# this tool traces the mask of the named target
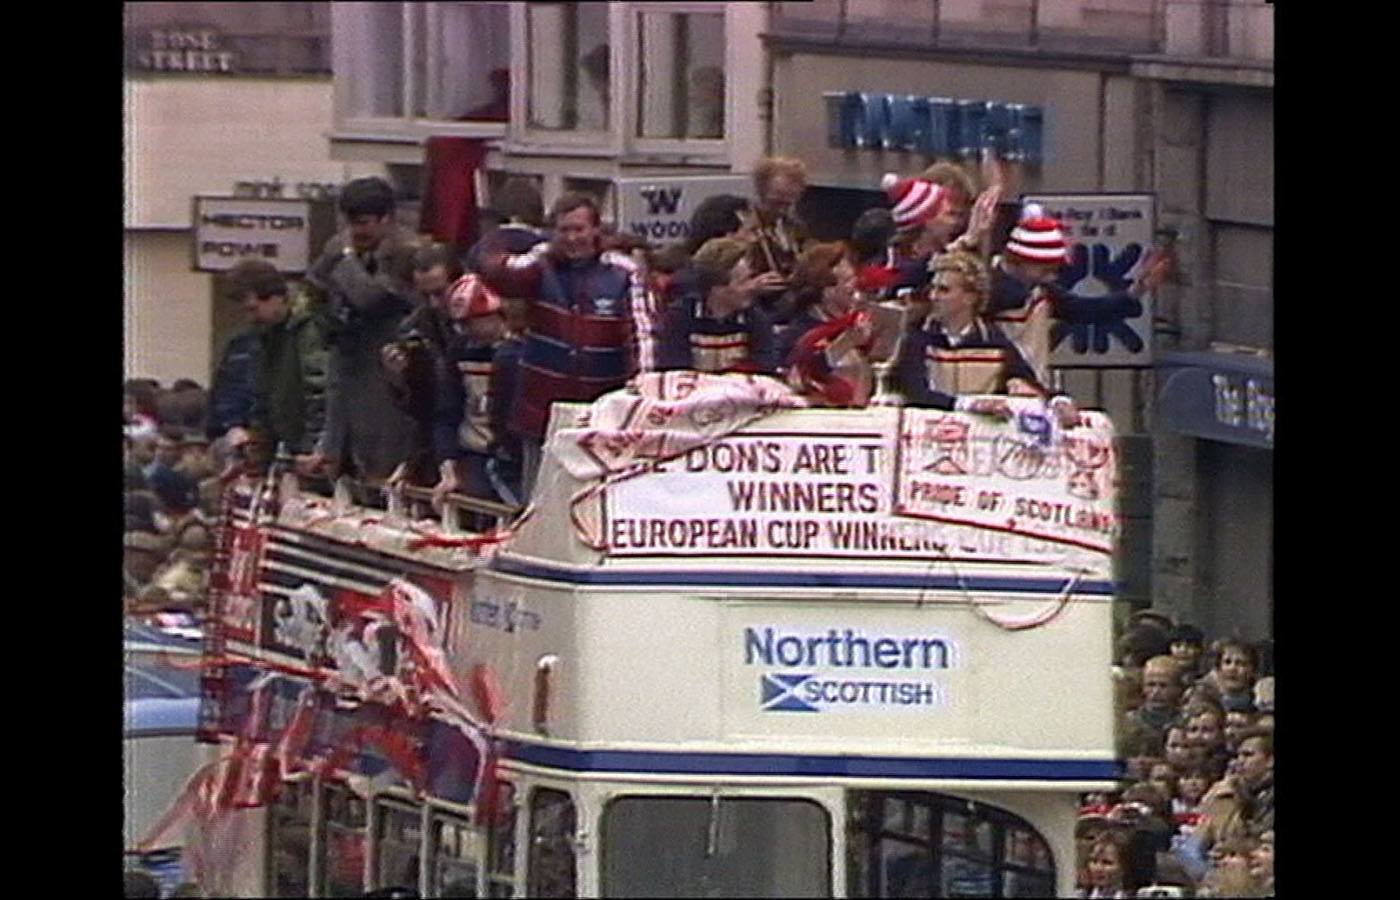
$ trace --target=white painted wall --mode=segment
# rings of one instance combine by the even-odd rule
[[[207,387],[210,378],[213,276],[191,269],[191,232],[187,231],[126,231],[124,238],[124,377],[151,377],[168,386],[175,378],[192,378]]]
[[[230,193],[236,181],[279,178],[288,185],[286,196],[293,196],[297,181],[339,182],[353,176],[349,165],[330,160],[327,137],[332,125],[332,84],[330,79],[212,78],[128,79],[125,84],[127,164],[125,224],[127,228],[190,227],[191,197],[199,193]]]
[[[124,365],[126,377],[153,377],[165,383],[184,376],[208,385],[211,363],[213,276],[191,270],[191,198],[200,193],[231,195],[237,182],[281,180],[285,196],[295,196],[298,182],[339,183],[359,175],[382,174],[384,166],[370,162],[349,163],[330,160],[327,135],[332,125],[332,84],[329,78],[153,77],[125,81],[124,328]]]

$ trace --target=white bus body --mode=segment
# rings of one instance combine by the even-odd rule
[[[455,574],[443,647],[463,697],[481,677],[496,686],[503,809],[483,824],[475,808],[414,796],[390,777],[310,780],[267,809],[243,812],[268,838],[243,864],[234,890],[246,894],[340,893],[359,864],[366,888],[400,884],[430,896],[461,895],[473,880],[475,895],[906,896],[1072,896],[1075,879],[1074,821],[1080,792],[1108,789],[1116,779],[1111,690],[1112,549],[1031,538],[1015,531],[895,515],[892,508],[905,409],[781,411],[655,471],[591,492],[546,452],[532,508],[498,552],[476,558],[445,549],[422,550],[416,562]],[[322,509],[286,496],[275,525],[288,540],[304,534],[380,556],[388,570],[411,556],[375,543],[394,523],[337,531]],[[286,598],[298,566],[263,560],[262,602]],[[339,832],[358,830],[361,857],[335,858]],[[556,405],[551,430],[574,424],[582,408]],[[1084,516],[1016,503],[1015,511],[1048,519]],[[251,657],[277,658],[264,641],[234,642]],[[1112,455],[1096,474],[1112,492]],[[972,504],[948,492],[942,503]]]

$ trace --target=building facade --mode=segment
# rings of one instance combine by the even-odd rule
[[[207,385],[227,339],[241,326],[241,312],[219,296],[217,273],[197,263],[195,242],[195,197],[239,197],[257,201],[310,199],[325,205],[343,180],[354,175],[382,173],[383,166],[332,161],[325,141],[332,124],[329,8],[321,3],[143,3],[125,5],[126,65],[124,79],[125,175],[124,236],[125,375],[162,380],[163,384],[186,377]]]
[[[765,56],[760,37],[767,20],[766,3],[375,3],[332,5],[336,125],[331,137],[331,155],[338,160],[384,162],[403,184],[422,183],[429,138],[460,138],[487,142],[478,177],[478,196],[486,200],[507,175],[527,176],[538,184],[547,205],[567,189],[591,192],[603,203],[608,218],[617,218],[619,179],[747,173],[766,149],[763,99]]]

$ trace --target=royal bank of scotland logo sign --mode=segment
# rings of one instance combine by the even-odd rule
[[[765,673],[760,676],[760,696],[761,708],[766,711],[805,712],[820,712],[819,708],[801,698],[797,693],[800,687],[814,677],[812,674],[785,674]]]

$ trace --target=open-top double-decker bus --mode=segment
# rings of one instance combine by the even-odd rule
[[[271,492],[246,488],[231,505],[201,733],[244,759],[221,815],[232,823],[211,884],[244,896],[344,896],[395,886],[430,896],[1071,896],[1075,881],[1074,825],[1079,793],[1110,788],[1116,779],[1110,672],[1116,461],[1110,424],[1092,412],[1083,427],[1060,433],[1027,404],[1010,423],[917,408],[785,409],[608,473],[608,453],[628,453],[590,422],[581,406],[557,406],[533,504],[507,531],[484,537],[418,518],[398,499],[384,509],[303,491],[289,475]]]

